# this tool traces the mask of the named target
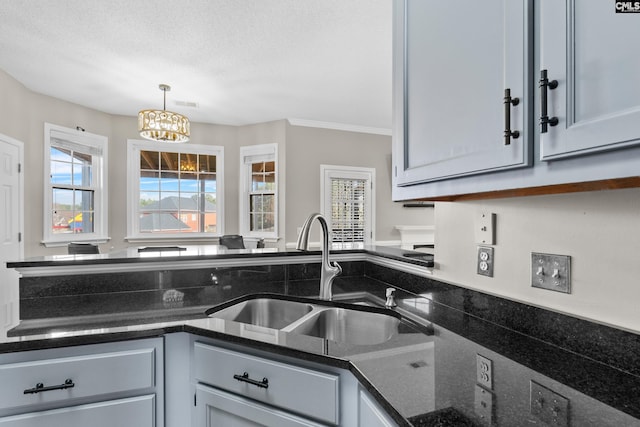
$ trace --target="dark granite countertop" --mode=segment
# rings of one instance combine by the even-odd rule
[[[41,256],[6,262],[7,268],[23,269],[49,267],[58,267],[125,264],[156,263],[164,263],[197,261],[228,260],[232,259],[249,261],[258,259],[286,257],[299,257],[321,255],[319,250],[302,251],[298,250],[279,250],[274,248],[254,249],[227,249],[223,246],[213,245],[184,245],[176,246],[129,248],[125,250],[98,254],[57,255]],[[433,255],[422,252],[401,249],[396,247],[376,246],[367,246],[360,248],[331,249],[331,255],[368,254],[401,261],[420,266],[433,267]]]
[[[247,333],[240,323],[205,317],[203,308],[157,310],[151,313],[123,313],[92,318],[58,319],[58,325],[46,324],[47,320],[26,322],[12,333],[17,336],[0,338],[0,353],[113,341],[163,335],[175,332],[187,332],[273,353],[349,369],[383,405],[401,426],[445,426],[486,425],[488,416],[496,426],[544,425],[539,417],[532,414],[532,384],[537,384],[570,400],[570,426],[640,426],[640,403],[636,393],[640,388],[640,377],[584,356],[524,335],[438,302],[433,292],[421,295],[399,289],[397,299],[400,308],[430,325],[421,330],[406,329],[391,341],[371,346],[349,346],[313,337],[283,333]],[[371,279],[336,280],[333,291],[337,299],[381,301],[387,284]],[[492,387],[482,387],[477,380],[477,355],[492,360]],[[289,288],[279,293],[307,297],[310,292]]]

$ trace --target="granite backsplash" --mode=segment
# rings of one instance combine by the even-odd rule
[[[20,311],[22,320],[48,319],[75,316],[90,316],[126,313],[209,307],[249,293],[262,292],[314,296],[318,293],[319,263],[241,267],[207,268],[192,269],[68,275],[41,277],[24,277],[20,279]],[[385,286],[393,286],[411,293],[425,296],[433,301],[428,320],[456,329],[465,329],[465,318],[478,318],[538,340],[545,345],[556,346],[587,357],[595,361],[640,377],[640,335],[607,326],[441,282],[365,261],[340,262],[343,272],[333,284],[337,291],[346,292],[366,290],[382,298]],[[492,347],[499,346],[500,339],[486,330],[464,330],[465,334],[472,334],[479,343]],[[437,310],[440,305],[454,310]],[[537,359],[544,360],[544,354],[539,354]]]

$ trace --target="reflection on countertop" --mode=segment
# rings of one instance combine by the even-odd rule
[[[91,254],[68,254],[31,257],[7,262],[7,267],[20,270],[46,267],[63,268],[69,266],[102,266],[112,264],[134,264],[160,262],[164,263],[171,262],[230,260],[254,262],[259,259],[263,261],[270,258],[283,258],[316,256],[320,254],[319,250],[312,249],[308,251],[290,250],[281,250],[277,248],[229,249],[219,245],[178,245],[180,246],[138,247],[132,247],[107,253]],[[433,255],[391,246],[333,245],[331,249],[332,256],[353,256],[359,254],[364,255],[368,254],[393,259],[424,266],[433,261]],[[413,260],[413,256],[419,257]]]
[[[413,318],[422,318],[432,326],[427,333],[408,328],[390,340],[376,345],[353,345],[216,318],[204,317],[204,311],[197,315],[169,309],[164,320],[158,315],[151,324],[123,314],[109,318],[94,319],[97,325],[65,328],[62,322],[45,333],[0,338],[0,352],[13,351],[125,339],[177,332],[188,332],[227,341],[279,355],[290,356],[350,369],[372,393],[381,395],[386,408],[407,420],[406,425],[431,425],[437,417],[439,425],[487,425],[510,426],[540,423],[540,419],[531,413],[531,384],[536,383],[570,400],[570,426],[640,426],[640,404],[630,391],[640,389],[640,378],[581,356],[541,342],[434,302],[428,298],[429,294],[421,295],[399,290],[397,296],[398,306]],[[364,298],[375,304],[384,305],[384,283],[357,281],[353,283],[338,282],[335,293],[339,300],[355,302]],[[490,388],[479,384],[477,377],[477,358],[478,354],[492,361],[492,384]],[[489,416],[493,424],[485,424]]]
[[[344,272],[334,283],[334,296],[353,302],[363,298],[384,307],[386,287],[395,286],[398,309],[407,317],[428,322],[427,333],[408,330],[389,341],[366,346],[327,340],[318,337],[250,327],[231,320],[207,318],[204,310],[251,294],[266,293],[300,297],[317,297],[319,252],[230,253],[201,247],[196,251],[162,251],[154,257],[141,259],[138,252],[107,256],[102,273],[91,270],[100,264],[94,258],[72,259],[73,274],[42,276],[40,268],[66,269],[65,261],[32,260],[22,267],[35,273],[21,278],[21,325],[0,337],[0,353],[131,339],[183,332],[209,337],[279,356],[294,357],[350,370],[401,425],[454,425],[479,425],[514,426],[544,423],[539,414],[553,412],[554,407],[532,412],[532,405],[545,406],[530,390],[547,390],[569,400],[569,426],[640,426],[640,404],[634,391],[640,389],[640,342],[638,335],[429,279],[428,268],[399,249],[382,247],[337,251]],[[124,273],[120,272],[121,262],[155,262],[164,267],[177,258],[182,261],[172,269],[139,269],[135,263]],[[492,362],[490,385],[478,379],[478,355]],[[185,263],[184,255],[203,261],[205,265]],[[74,270],[86,265],[87,271]]]

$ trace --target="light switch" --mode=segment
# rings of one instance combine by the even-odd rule
[[[530,382],[530,408],[531,414],[543,421],[550,426],[565,427],[569,427],[569,400],[563,396],[544,386],[532,380]]]
[[[565,293],[571,293],[571,257],[564,255],[558,255],[538,253],[531,253],[531,286],[544,289]]]
[[[493,245],[495,244],[495,235],[496,213],[479,212],[477,217],[475,221],[475,231],[476,243],[480,244]]]
[[[485,389],[479,385],[475,385],[475,395],[474,406],[475,412],[480,422],[479,424],[483,426],[490,426],[494,425],[494,403],[493,399],[494,397],[493,393]]]

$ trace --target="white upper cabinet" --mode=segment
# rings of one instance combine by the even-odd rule
[[[530,128],[526,119],[530,103],[527,82],[529,27],[525,0],[461,0],[453,3],[445,0],[395,0],[394,5],[394,181],[398,187],[526,166],[530,165]],[[508,88],[514,102],[505,101],[505,92]]]
[[[550,160],[632,146],[640,144],[640,57],[636,43],[640,38],[640,14],[615,13],[614,2],[609,1],[543,0],[540,7],[540,70],[547,70],[548,80],[558,82],[555,89],[547,88],[547,108],[549,120],[556,119],[558,124],[541,130],[540,138],[541,144],[540,155],[542,160]],[[544,106],[541,101],[541,113]]]
[[[404,200],[421,198],[442,199],[485,193],[484,197],[499,197],[504,194],[519,195],[640,186],[638,163],[640,156],[640,57],[633,46],[640,38],[639,14],[617,13],[617,2],[580,0],[496,0],[451,2],[443,0],[394,0],[394,58],[393,200]],[[520,102],[516,105],[505,101],[505,89]],[[511,132],[519,132],[517,139]]]

